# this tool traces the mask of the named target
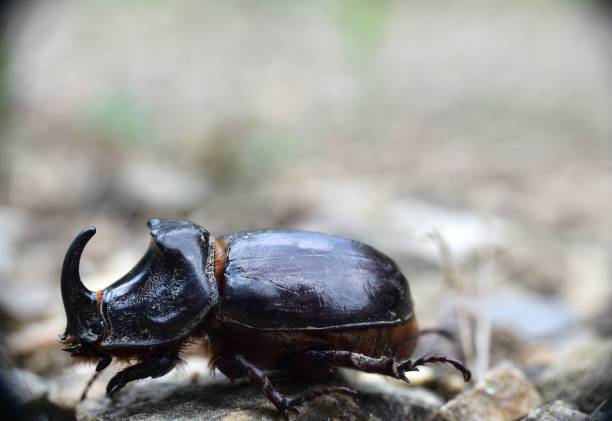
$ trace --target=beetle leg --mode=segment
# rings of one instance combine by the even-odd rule
[[[420,358],[413,362],[411,360],[399,361],[392,357],[386,357],[374,358],[348,351],[309,351],[305,353],[307,358],[313,361],[328,364],[334,366],[351,368],[366,372],[386,375],[398,379],[408,382],[405,372],[410,371],[418,371],[418,366],[430,363],[449,363],[461,372],[465,381],[469,381],[471,377],[471,372],[460,362],[450,358],[442,356],[436,356]]]
[[[465,382],[470,381],[471,377],[471,371],[460,362],[451,358],[444,356],[431,356],[427,357],[422,357],[418,359],[413,362],[409,360],[403,362],[397,367],[403,371],[416,371],[419,369],[416,367],[430,363],[446,363],[451,365],[455,368],[462,373]]]
[[[288,411],[296,413],[300,412],[294,407],[300,404],[289,400],[274,387],[269,379],[262,370],[251,363],[242,355],[236,355],[233,359],[235,364],[246,374],[253,383],[257,384],[262,391],[266,396],[274,405],[278,411],[284,414]]]
[[[95,371],[84,389],[80,398],[81,403],[86,397],[89,390],[93,383],[97,378],[100,372],[110,365],[112,358],[109,356],[103,356],[96,366]]]
[[[148,378],[148,377],[157,378],[167,374],[177,364],[178,360],[177,355],[165,355],[157,357],[147,358],[139,363],[129,367],[117,373],[109,382],[106,389],[107,396],[109,396],[115,393],[122,388],[128,383],[132,381]]]
[[[395,358],[389,357],[372,358],[365,355],[348,351],[307,351],[305,354],[306,358],[314,362],[328,364],[332,366],[352,368],[360,371],[385,375],[406,381],[403,371],[399,369],[400,364]]]

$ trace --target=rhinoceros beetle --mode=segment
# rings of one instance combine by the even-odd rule
[[[326,393],[352,393],[352,389],[337,387],[316,390],[290,401],[272,385],[264,370],[278,370],[297,376],[329,372],[338,367],[346,367],[408,381],[405,373],[427,363],[448,363],[461,371],[466,382],[472,374],[459,361],[443,356],[430,356],[411,361],[410,357],[417,343],[419,333],[408,282],[391,259],[370,246],[341,237],[312,232],[276,229],[236,232],[214,239],[205,228],[188,221],[151,219],[148,223],[152,239],[146,253],[133,269],[107,288],[93,292],[84,287],[79,274],[79,261],[85,245],[95,233],[95,227],[86,227],[73,240],[64,259],[61,277],[61,291],[67,319],[66,331],[58,337],[72,356],[97,361],[96,374],[108,366],[113,358],[137,362],[116,374],[107,385],[107,394],[112,395],[133,380],[162,377],[177,364],[182,347],[189,340],[202,339],[209,343],[212,366],[231,378],[247,377],[260,388],[280,412],[293,411],[305,401]]]

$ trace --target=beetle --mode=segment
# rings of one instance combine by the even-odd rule
[[[330,372],[341,366],[407,381],[406,373],[428,363],[447,363],[461,371],[466,382],[471,378],[470,371],[460,362],[444,356],[433,356],[410,360],[418,340],[419,332],[408,282],[391,259],[371,246],[345,238],[321,233],[281,229],[242,231],[215,238],[204,228],[189,221],[152,219],[148,222],[151,238],[148,250],[132,270],[104,290],[90,291],[82,283],[79,272],[80,255],[96,230],[92,226],[84,228],[69,246],[61,271],[61,290],[67,321],[65,332],[58,337],[72,356],[97,362],[95,375],[107,367],[113,358],[137,362],[114,374],[105,390],[110,396],[133,380],[162,377],[176,366],[183,345],[194,339],[206,340],[212,353],[211,364],[231,379],[246,377],[256,384],[280,412],[293,411],[307,400],[326,393],[354,393],[351,389],[340,387],[321,389],[290,400],[273,386],[265,372],[278,369],[296,377]]]

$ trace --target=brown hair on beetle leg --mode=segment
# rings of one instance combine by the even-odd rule
[[[99,356],[91,355],[72,355],[71,357],[76,363],[81,364],[91,364],[95,365],[96,364],[100,361],[100,357]]]

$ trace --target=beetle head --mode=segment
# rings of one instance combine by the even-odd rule
[[[76,356],[89,356],[93,354],[93,344],[101,339],[103,332],[103,321],[97,306],[96,294],[85,287],[80,278],[79,267],[81,255],[86,244],[96,231],[94,227],[90,226],[83,229],[71,243],[64,259],[61,276],[61,290],[67,321],[67,325],[64,333],[58,337],[66,346],[64,350]]]

